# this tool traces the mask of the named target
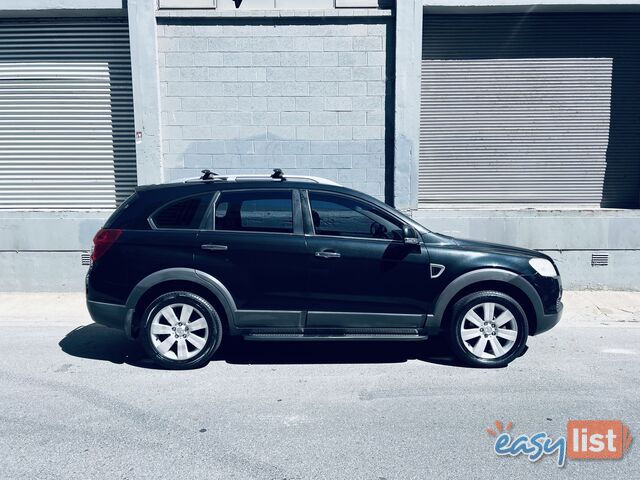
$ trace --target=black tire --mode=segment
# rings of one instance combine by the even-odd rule
[[[195,294],[184,291],[176,291],[163,294],[154,300],[143,313],[139,337],[144,349],[149,357],[159,366],[169,369],[192,369],[201,367],[207,363],[220,345],[223,331],[220,318],[214,307],[205,299]],[[206,322],[208,335],[201,350],[188,359],[181,360],[177,358],[177,341],[175,341],[175,349],[164,355],[157,349],[156,344],[163,338],[172,337],[171,333],[160,337],[151,334],[151,327],[154,319],[163,308],[176,304],[183,304],[191,306],[199,312]],[[183,342],[192,350],[189,354],[198,349],[189,342]],[[186,335],[195,335],[187,330]],[[167,358],[174,354],[176,358]],[[172,329],[171,325],[167,324]]]
[[[513,360],[522,355],[526,348],[526,343],[528,336],[528,323],[523,309],[515,299],[503,293],[495,291],[479,291],[468,295],[457,301],[452,308],[452,317],[449,327],[450,342],[453,353],[465,364],[470,366],[488,368],[497,368],[506,366]],[[505,329],[512,328],[515,332],[514,321],[517,328],[517,335],[515,340],[508,340],[494,334],[502,329],[493,327],[498,323],[488,322],[490,325],[485,325],[483,316],[481,325],[477,326],[479,333],[481,327],[485,331],[477,336],[478,340],[470,339],[467,344],[463,341],[461,329],[464,321],[465,329],[472,329],[477,327],[469,320],[464,318],[473,308],[476,315],[479,310],[485,312],[483,304],[496,304],[499,312],[509,311],[513,317]],[[496,358],[483,358],[469,350],[483,341],[480,355],[494,355]],[[499,342],[495,349],[499,352],[502,347],[506,352],[500,356],[494,351],[493,342]]]

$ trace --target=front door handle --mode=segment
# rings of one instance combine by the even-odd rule
[[[224,251],[228,250],[228,246],[224,245],[206,244],[201,245],[202,250],[215,251]]]
[[[327,259],[336,258],[340,258],[341,254],[337,252],[331,251],[318,251],[320,252],[315,252],[315,256],[321,258],[329,258]]]

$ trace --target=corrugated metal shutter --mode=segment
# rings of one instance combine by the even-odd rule
[[[423,47],[419,198],[421,202],[469,203],[570,203],[636,206],[638,198],[638,109],[640,100],[636,92],[638,79],[637,16],[590,14],[548,14],[522,15],[425,15]],[[629,69],[618,71],[620,62],[627,62]],[[612,131],[614,114],[618,131]]]
[[[106,18],[98,20],[78,19],[56,20],[7,20],[0,22],[0,209],[112,209],[132,192],[136,184],[135,147],[129,40],[126,19]]]

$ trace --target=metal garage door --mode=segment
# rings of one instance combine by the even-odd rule
[[[475,203],[568,203],[636,206],[638,193],[638,93],[637,16],[596,14],[507,14],[501,15],[426,15],[424,25],[422,74],[420,177],[420,202]]]
[[[136,184],[135,147],[129,40],[126,20],[118,19],[24,20],[14,20],[0,22],[0,209],[110,209],[131,193]]]

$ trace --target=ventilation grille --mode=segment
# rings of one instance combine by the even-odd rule
[[[81,255],[81,263],[83,266],[87,266],[91,265],[91,256],[89,252],[83,252]]]
[[[608,266],[609,262],[609,254],[607,253],[593,253],[591,257],[591,265],[592,267],[601,266]]]
[[[438,278],[443,272],[444,272],[445,268],[443,265],[435,264],[431,264],[430,267],[430,275],[432,279]]]

